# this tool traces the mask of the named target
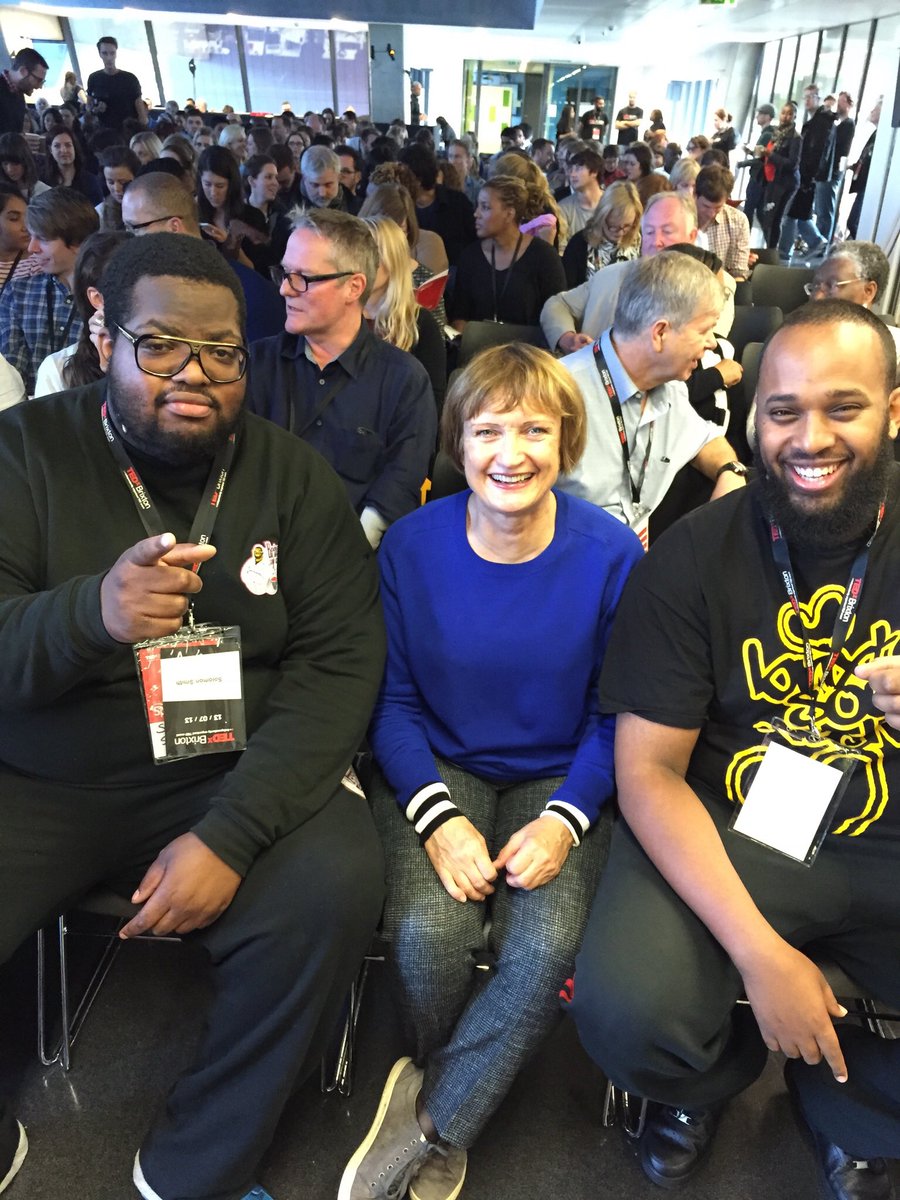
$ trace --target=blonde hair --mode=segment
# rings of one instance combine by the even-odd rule
[[[523,183],[527,190],[525,212],[519,223],[526,223],[549,210],[557,219],[560,240],[565,240],[567,229],[567,222],[550,189],[545,174],[533,160],[517,153],[508,153],[500,156],[495,163],[493,179],[499,177],[514,177]]]
[[[138,145],[146,147],[153,159],[159,158],[163,147],[162,143],[156,134],[151,131],[143,131],[134,135],[129,142],[129,147],[133,152]]]
[[[380,263],[387,271],[388,279],[384,294],[374,309],[370,306],[369,312],[374,312],[374,331],[381,338],[402,350],[409,351],[418,341],[417,321],[419,306],[415,299],[409,250],[402,230],[389,216],[363,218],[373,236],[377,246]]]
[[[478,354],[455,376],[446,396],[441,423],[441,447],[459,469],[463,470],[463,441],[465,422],[484,412],[509,412],[520,407],[527,411],[545,414],[560,421],[560,469],[563,473],[572,471],[584,452],[587,436],[587,425],[583,398],[574,377],[548,352],[528,344],[514,342],[501,346],[489,347]]]
[[[408,190],[400,184],[391,182],[376,183],[376,185],[363,202],[358,215],[363,218],[389,217],[402,229],[402,223],[406,224],[405,236],[411,252],[413,252],[419,240],[420,232],[413,199]]]
[[[677,160],[669,175],[669,181],[673,188],[678,188],[689,184],[693,186],[701,169],[698,162],[692,158],[688,157]]]
[[[619,245],[623,249],[628,249],[640,242],[640,221],[643,214],[643,209],[636,186],[630,181],[619,180],[613,183],[605,191],[585,229],[585,237],[589,244],[595,246],[605,241],[610,242],[614,241],[607,231],[607,222],[616,217],[623,226],[630,219],[631,227],[629,232],[623,235]]]

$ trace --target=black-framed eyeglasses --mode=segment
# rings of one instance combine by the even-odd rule
[[[349,277],[359,272],[346,271],[323,274],[307,275],[299,271],[286,271],[280,266],[271,266],[270,271],[271,278],[279,289],[283,282],[287,282],[291,290],[299,294],[306,292],[310,284]]]
[[[160,378],[171,378],[184,369],[192,358],[196,358],[203,372],[212,383],[225,384],[237,382],[245,375],[249,352],[247,348],[239,344],[201,341],[151,333],[136,335],[117,324],[116,328],[133,346],[136,365],[143,373]]]
[[[132,233],[145,229],[155,224],[174,219],[174,214],[151,219],[147,221],[139,223],[129,222],[124,222],[125,228],[127,232]]]

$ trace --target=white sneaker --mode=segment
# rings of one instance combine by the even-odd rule
[[[467,1154],[464,1149],[439,1144],[434,1153],[427,1158],[409,1188],[409,1200],[455,1200],[461,1193],[466,1174],[467,1164]]]
[[[11,1183],[21,1167],[27,1154],[28,1144],[26,1132],[21,1123],[17,1122],[19,1134],[18,1144],[10,1166],[7,1172],[0,1181],[0,1192],[5,1191]]]

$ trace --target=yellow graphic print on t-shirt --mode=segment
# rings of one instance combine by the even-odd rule
[[[859,778],[865,779],[860,810],[847,818],[832,832],[856,837],[882,816],[890,795],[884,771],[885,748],[889,753],[900,750],[900,731],[891,728],[880,713],[872,711],[869,686],[852,672],[855,665],[881,656],[900,654],[900,633],[883,620],[874,621],[866,631],[857,632],[857,618],[853,618],[845,644],[824,688],[821,681],[830,655],[835,619],[844,597],[844,587],[830,583],[815,592],[808,603],[801,605],[799,617],[787,600],[778,611],[777,636],[783,652],[768,660],[762,640],[749,637],[742,645],[742,662],[750,699],[762,705],[765,715],[753,726],[763,737],[772,731],[772,718],[779,717],[790,729],[807,730],[813,722],[825,738],[840,745],[844,753],[859,758],[852,791],[859,795]],[[726,772],[726,789],[730,802],[744,802],[748,768],[757,766],[765,752],[761,743],[735,754]],[[800,620],[809,640],[815,664],[815,696],[797,682],[807,679]],[[824,762],[835,757],[834,751],[822,752]]]

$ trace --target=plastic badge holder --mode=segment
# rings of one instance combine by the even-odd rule
[[[246,748],[246,723],[243,699],[240,628],[236,626],[197,625],[183,628],[173,635],[135,644],[133,648],[155,764],[162,764],[206,754],[238,751]]]
[[[772,732],[764,739],[765,755],[747,771],[748,786],[743,804],[736,806],[729,824],[730,830],[806,866],[812,866],[830,829],[854,768],[864,758],[829,738],[821,735],[817,729],[799,730],[789,728],[777,717],[772,723]]]

